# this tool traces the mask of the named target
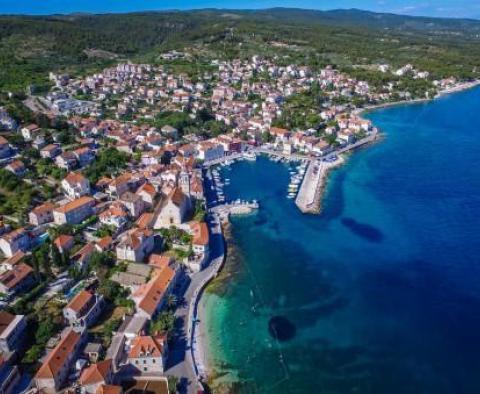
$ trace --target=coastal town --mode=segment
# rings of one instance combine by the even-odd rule
[[[221,187],[228,181],[220,178],[217,167],[231,165],[238,160],[254,161],[258,155],[268,155],[273,161],[297,163],[284,194],[304,213],[318,213],[328,171],[346,160],[344,153],[375,141],[380,131],[362,115],[363,109],[418,99],[432,99],[437,93],[473,85],[451,78],[431,81],[436,91],[417,97],[392,81],[375,88],[330,66],[315,72],[306,66],[284,65],[280,60],[255,56],[247,60],[212,60],[209,68],[191,75],[173,70],[169,65],[121,63],[87,76],[50,73],[49,92],[27,94],[22,103],[30,119],[15,118],[6,108],[0,108],[0,190],[2,203],[0,233],[0,392],[109,394],[147,390],[158,393],[204,393],[208,372],[198,332],[198,302],[206,286],[221,270],[225,254],[222,230],[229,215],[249,213],[261,208],[261,201],[230,201]],[[429,74],[408,64],[394,70],[387,64],[376,65],[378,72],[427,81]],[[185,53],[174,51],[163,54],[164,61],[187,57]],[[293,116],[301,118],[294,125],[290,121]]]

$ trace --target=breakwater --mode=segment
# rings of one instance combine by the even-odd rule
[[[337,156],[336,160],[329,161],[319,160],[311,161],[309,165],[301,186],[296,198],[295,203],[302,213],[316,213],[319,211],[322,192],[329,170],[340,165],[344,162],[343,158]]]

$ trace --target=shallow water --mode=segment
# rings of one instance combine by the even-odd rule
[[[228,198],[258,199],[262,207],[257,214],[233,220],[232,233],[240,252],[240,263],[225,292],[207,295],[207,328],[210,332],[211,354],[217,371],[229,372],[248,384],[240,392],[272,393],[480,393],[480,204],[480,128],[477,113],[480,106],[480,88],[439,99],[435,102],[377,110],[367,115],[387,136],[382,142],[351,154],[345,166],[331,173],[321,215],[302,215],[291,200],[286,199],[289,178],[288,165],[273,162],[263,157],[254,162],[239,162],[224,172],[232,182],[224,189]],[[286,339],[272,335],[270,322],[276,316],[289,323]]]

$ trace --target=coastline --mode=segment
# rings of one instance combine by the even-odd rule
[[[224,280],[231,277],[229,276],[221,278],[217,277],[224,269],[226,261],[225,256],[223,262],[218,268],[217,273],[204,287],[200,293],[197,300],[197,316],[199,320],[196,331],[197,331],[196,341],[197,347],[201,349],[202,361],[207,380],[214,375],[211,353],[210,355],[208,332],[205,322],[206,316],[208,311],[204,302],[201,298],[204,292],[208,291],[208,287],[213,284],[218,280]],[[448,95],[457,93],[480,86],[480,79],[474,81],[460,84],[454,87],[440,91],[434,98],[428,98],[384,103],[376,105],[372,105],[357,109],[353,112],[361,117],[366,113],[374,110],[398,106],[431,102],[437,99]],[[346,160],[344,156],[339,156],[341,159],[333,165],[325,169],[320,177],[316,191],[316,197],[318,200],[318,209],[309,213],[320,213],[322,207],[321,203],[326,189],[326,185],[328,181],[328,177],[332,169],[344,164]],[[367,145],[376,141],[379,139],[380,133],[375,133],[372,139],[360,145]],[[229,242],[226,241],[222,230],[222,235],[224,243],[224,252],[226,257]]]
[[[431,98],[421,98],[410,100],[404,100],[381,103],[380,104],[368,105],[364,107],[357,109],[353,112],[361,117],[363,114],[374,110],[385,108],[393,107],[403,105],[407,105],[423,103],[430,102],[440,98],[448,95],[457,93],[474,88],[480,86],[480,80],[476,80],[468,82],[460,83],[453,87],[439,91],[437,95]]]
[[[339,156],[339,160],[332,165],[326,168],[323,172],[320,178],[319,183],[317,186],[315,201],[315,210],[311,213],[320,214],[322,209],[322,204],[324,193],[326,189],[327,184],[329,175],[332,170],[345,164],[346,160],[343,156]]]

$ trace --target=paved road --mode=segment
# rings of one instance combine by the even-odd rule
[[[208,219],[211,231],[210,254],[210,260],[208,266],[203,270],[194,274],[186,275],[183,283],[177,291],[177,295],[179,300],[179,305],[175,313],[176,318],[176,327],[167,365],[166,375],[172,375],[180,378],[180,393],[196,393],[197,385],[197,376],[192,355],[192,323],[195,319],[193,317],[196,310],[196,301],[199,291],[215,272],[223,261],[224,257],[224,242],[223,237],[219,223],[212,218]]]

